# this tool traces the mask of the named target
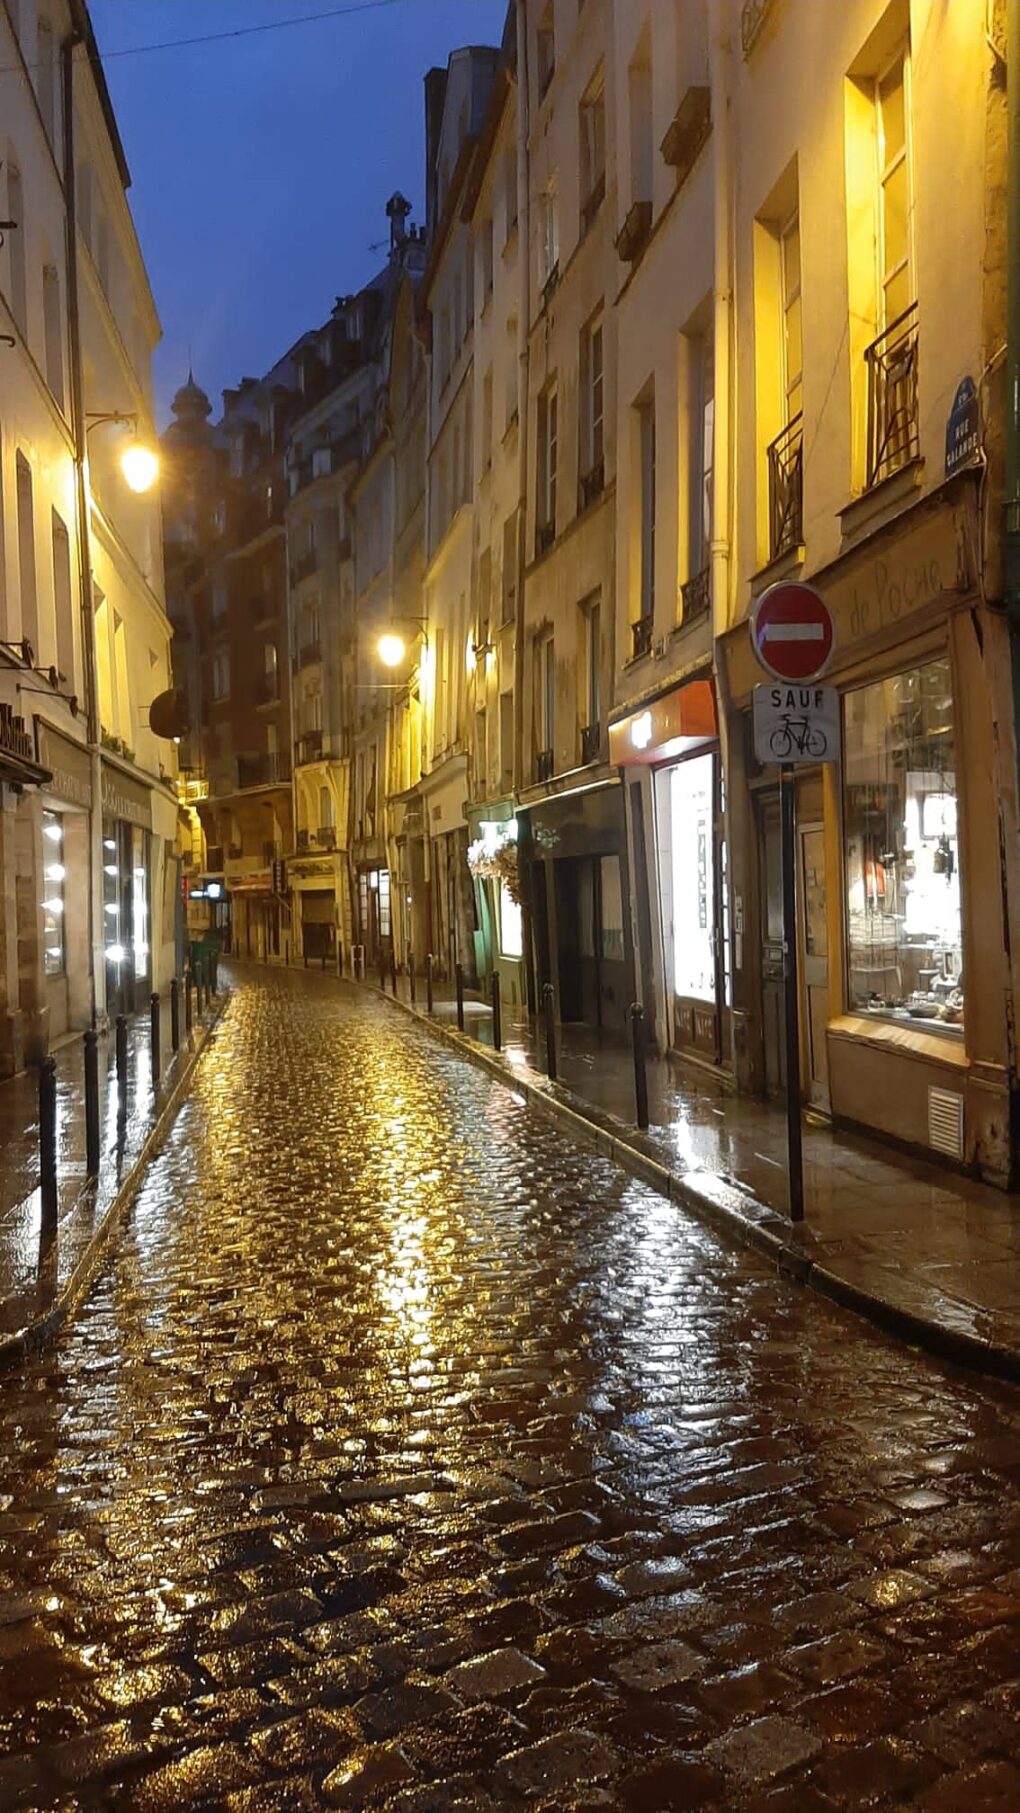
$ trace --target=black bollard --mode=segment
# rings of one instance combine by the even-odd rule
[[[97,1177],[100,1167],[100,1124],[99,1101],[98,1040],[96,1031],[89,1028],[84,1034],[84,1081],[86,1148],[86,1170],[89,1177]]]
[[[426,989],[427,1011],[430,1017],[434,1010],[434,994],[433,990],[434,978],[434,958],[430,952],[426,957],[425,971],[426,975]]]
[[[494,1050],[500,1051],[502,1047],[501,983],[498,971],[493,971],[491,979],[492,1033]]]
[[[407,962],[409,985],[410,1000],[412,1005],[416,1004],[416,978],[415,957],[412,949],[408,954]]]
[[[185,1007],[185,1032],[190,1035],[193,1022],[193,1003],[192,999],[193,977],[190,966],[185,975],[184,991]]]
[[[150,1060],[153,1088],[157,1087],[160,1079],[161,1065],[160,1010],[160,998],[157,992],[152,992],[150,999]]]
[[[170,984],[171,1040],[172,1051],[176,1053],[179,1049],[180,1043],[180,1016],[179,983],[175,976]]]
[[[648,1129],[649,1117],[644,1008],[640,1003],[633,1003],[629,1010],[632,1032],[636,1106],[636,1123],[639,1129]]]
[[[464,1010],[464,978],[462,965],[458,962],[455,966],[455,983],[457,1022],[458,1028],[462,1033],[465,1027]]]
[[[115,1056],[118,1097],[118,1117],[125,1118],[127,1109],[128,1065],[127,1030],[127,1022],[125,1014],[117,1014],[115,1024]]]
[[[343,948],[342,943],[338,938],[336,942],[336,974],[338,978],[342,979],[343,975]]]
[[[398,983],[397,966],[395,950],[391,950],[390,957],[390,980],[392,993],[395,998],[398,992]]]
[[[552,982],[546,982],[543,987],[543,996],[546,1048],[546,1062],[547,1074],[552,1081],[557,1079],[557,1063],[555,1017],[555,992]]]
[[[214,948],[209,957],[211,987],[212,995],[215,997],[218,993],[218,971],[219,953]]]
[[[39,1126],[41,1205],[41,1237],[47,1240],[56,1236],[57,1224],[56,1075],[56,1062],[51,1056],[41,1060],[39,1079]]]
[[[381,991],[385,993],[386,985],[386,959],[384,950],[380,949],[378,962],[379,986]]]

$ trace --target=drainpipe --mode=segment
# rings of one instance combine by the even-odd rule
[[[74,114],[74,79],[75,51],[85,41],[81,32],[73,31],[60,43],[61,71],[67,303],[71,413],[74,454],[82,652],[85,687],[86,724],[91,774],[89,918],[89,977],[93,1028],[106,1016],[103,893],[102,782],[90,539],[90,496],[80,323]]]
[[[724,831],[730,853],[729,872],[730,886],[734,872],[734,778],[731,772],[729,742],[731,703],[725,653],[719,641],[729,626],[731,613],[731,529],[733,490],[736,470],[734,424],[736,413],[733,350],[733,251],[732,204],[733,179],[732,48],[728,10],[723,0],[713,0],[711,44],[714,177],[714,428],[711,563],[712,629],[720,757],[727,782]],[[717,980],[720,984],[724,966],[717,952]],[[720,992],[718,1007],[720,1016],[726,1011]],[[735,916],[731,900],[728,918],[732,927]],[[736,1052],[731,1013],[731,1051]]]
[[[1004,589],[1011,650],[1015,734],[1020,741],[1020,0],[1006,0],[1007,62],[1007,368],[1005,440],[1005,492],[1003,548]]]
[[[514,654],[514,764],[515,797],[519,798],[524,782],[525,586],[529,429],[531,270],[529,154],[529,97],[526,0],[516,0],[516,116],[519,303],[517,333],[518,386],[518,505],[516,551],[517,575]],[[530,889],[523,890],[522,923],[526,990],[532,1010],[537,1010],[538,988],[534,958],[533,919]]]

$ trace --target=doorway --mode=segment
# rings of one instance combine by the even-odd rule
[[[659,771],[655,780],[664,946],[672,1012],[674,1045],[721,1064],[729,1058],[729,990],[726,894],[726,855],[721,794],[721,767],[715,750],[706,751]]]
[[[827,1114],[830,1110],[826,1031],[828,1018],[828,940],[825,847],[820,774],[815,770],[798,777],[796,792],[796,866],[802,1086],[804,1102]],[[766,1094],[778,1096],[785,1094],[783,917],[782,904],[782,865],[779,800],[772,787],[758,793],[757,809],[759,842],[762,1032]]]
[[[828,1017],[828,959],[824,827],[818,823],[798,825],[798,920],[800,951],[801,1014],[806,1062],[804,1081],[806,1099],[827,1114],[830,1108],[826,1029]]]

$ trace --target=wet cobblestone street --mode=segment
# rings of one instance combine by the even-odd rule
[[[153,1167],[112,1263],[55,1347],[0,1378],[0,1807],[492,1809],[703,1808],[800,1813],[874,1806],[977,1813],[1020,1807],[1020,1396],[931,1363],[784,1280],[592,1154],[379,1000],[313,976],[264,973],[239,985],[164,1154]]]

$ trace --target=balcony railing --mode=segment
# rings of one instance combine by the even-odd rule
[[[800,546],[803,538],[802,521],[803,473],[803,415],[798,414],[767,448],[769,492],[769,532],[770,560]]]
[[[280,699],[279,675],[267,675],[260,676],[256,681],[254,691],[256,705],[266,705],[278,703]]]
[[[632,658],[637,659],[647,655],[651,652],[653,624],[653,615],[649,613],[640,617],[632,623]]]
[[[581,731],[581,765],[587,765],[598,761],[601,747],[601,725],[596,722],[583,727]]]
[[[605,477],[604,460],[600,459],[586,472],[581,475],[579,482],[579,511],[585,510],[601,496],[605,487]]]
[[[321,759],[323,750],[323,733],[320,729],[305,732],[297,740],[297,760],[299,764],[311,763]]]
[[[276,861],[279,855],[279,851],[276,842],[265,840],[262,846],[262,858],[264,866],[269,867]]]
[[[548,781],[552,777],[554,770],[554,751],[550,749],[538,752],[536,759],[536,777],[538,782]]]
[[[710,567],[706,564],[681,587],[681,625],[685,627],[708,614],[710,610],[711,596]]]
[[[303,644],[298,648],[297,663],[298,667],[302,668],[319,662],[321,658],[321,638],[315,638]]]
[[[868,440],[867,487],[872,487],[917,457],[919,452],[918,411],[918,310],[915,302],[881,335],[868,347],[865,355],[868,378]]]
[[[685,93],[675,116],[662,142],[661,150],[664,161],[676,169],[678,185],[682,185],[693,168],[711,130],[711,90],[706,86],[691,86]]]
[[[634,202],[628,211],[616,239],[616,248],[621,261],[631,263],[635,262],[643,249],[651,229],[652,219],[652,205],[650,201],[641,200]]]
[[[551,548],[555,539],[555,521],[549,521],[537,523],[535,531],[535,555],[536,559],[542,556]]]
[[[245,788],[280,784],[290,780],[290,763],[286,756],[280,753],[264,752],[256,755],[239,755],[237,759],[238,787]]]
[[[315,833],[315,840],[319,847],[326,850],[333,850],[336,846],[336,830],[334,826],[322,826]]]
[[[558,260],[550,269],[543,282],[541,290],[541,307],[543,311],[547,309],[558,286],[560,277]]]
[[[243,845],[239,843],[233,843],[228,846],[227,853],[228,860],[235,861],[243,859]]]
[[[296,847],[299,854],[308,852],[310,845],[310,831],[306,828],[298,828],[296,835]]]

